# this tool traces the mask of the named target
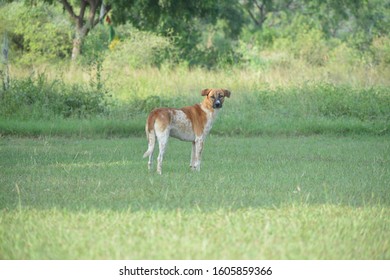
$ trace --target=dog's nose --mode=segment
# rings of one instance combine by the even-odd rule
[[[222,104],[220,100],[216,100],[213,107],[216,108],[221,108],[222,106]]]

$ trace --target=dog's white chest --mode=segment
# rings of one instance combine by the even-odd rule
[[[207,114],[207,121],[204,128],[204,135],[208,135],[217,116],[218,112],[218,110],[214,110],[214,112],[206,112]]]

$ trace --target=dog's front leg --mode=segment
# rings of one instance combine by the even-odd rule
[[[192,150],[191,155],[190,168],[193,169],[195,168],[195,161],[196,147],[196,143],[194,140],[192,143]]]
[[[192,169],[198,171],[200,171],[201,157],[203,149],[203,145],[204,139],[202,138],[196,138],[195,143],[195,154],[193,160],[193,164]]]

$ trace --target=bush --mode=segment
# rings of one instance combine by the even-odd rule
[[[92,88],[91,85],[85,86],[76,84],[68,86],[59,80],[49,81],[44,74],[38,74],[36,77],[32,76],[22,79],[14,79],[7,90],[0,91],[0,115],[4,117],[15,117],[25,119],[49,119],[53,117],[77,117],[79,118],[107,114],[109,109],[109,100],[105,91],[101,88]]]
[[[295,32],[294,36],[283,37],[275,40],[274,49],[285,50],[291,53],[294,57],[294,58],[302,60],[311,65],[316,66],[323,66],[327,62],[330,48],[327,41],[325,40],[324,35],[321,31],[315,28],[303,27]]]
[[[80,58],[81,62],[85,65],[89,65],[93,64],[96,60],[100,61],[103,60],[105,53],[108,49],[109,43],[109,27],[105,25],[99,24],[91,30],[85,38],[83,43],[82,50],[82,54]]]
[[[386,36],[382,37],[378,37],[373,40],[371,47],[371,51],[373,55],[374,61],[376,64],[385,65],[390,65],[390,38]]]
[[[130,25],[124,25],[117,28],[116,31],[119,37],[119,43],[117,38],[115,42],[106,55],[104,63],[106,67],[113,67],[120,68],[124,67],[139,68],[150,66],[159,66],[162,62],[168,58],[170,53],[175,51],[172,43],[168,38],[157,35],[150,32],[139,31]]]
[[[312,117],[323,117],[331,119],[344,118],[358,119],[362,121],[385,120],[390,120],[390,95],[386,87],[358,88],[354,88],[350,86],[337,86],[325,83],[313,85],[306,85],[297,87],[285,88],[280,88],[273,90],[269,89],[263,90],[253,95],[256,98],[250,102],[251,106],[257,106],[259,112],[262,111],[269,116],[288,118],[295,117],[303,118]],[[250,107],[243,110],[250,112]]]
[[[0,22],[5,24],[6,27],[4,31],[9,33],[11,44],[11,49],[17,53],[17,55],[11,53],[11,59],[20,62],[27,64],[58,58],[68,58],[71,52],[73,28],[70,22],[62,15],[61,11],[58,7],[38,2],[34,5],[29,6],[25,5],[21,2],[14,2],[0,7]]]
[[[329,62],[337,65],[335,66],[340,68],[343,66],[351,66],[356,65],[362,63],[362,53],[355,49],[350,47],[345,43],[340,43],[330,51],[329,56]]]
[[[316,86],[315,96],[317,100],[319,113],[324,116],[333,118],[346,117],[350,117],[357,118],[361,120],[373,120],[380,119],[389,120],[390,116],[390,96],[388,92],[388,88],[383,87],[367,88],[356,89],[346,86],[336,86],[327,84]]]

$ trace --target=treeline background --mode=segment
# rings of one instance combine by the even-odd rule
[[[159,106],[179,107],[199,101],[199,92],[206,87],[225,87],[232,91],[231,106],[215,129],[215,133],[253,135],[283,133],[291,134],[336,133],[363,133],[386,134],[390,132],[390,1],[376,0],[313,0],[271,0],[209,1],[162,0],[101,1],[97,0],[79,1],[25,0],[25,1],[0,1],[0,34],[2,38],[2,62],[0,72],[3,85],[0,89],[0,129],[2,134],[76,134],[83,130],[90,134],[114,135],[143,134],[144,117],[153,108]],[[246,118],[254,115],[263,121],[259,124],[247,123]]]
[[[100,24],[90,28],[82,43],[82,61],[89,62],[99,58],[110,59],[115,63],[138,67],[168,63],[175,64],[179,63],[210,68],[231,65],[239,65],[247,67],[266,67],[275,60],[280,63],[293,59],[300,59],[314,65],[324,65],[331,62],[378,64],[388,65],[390,61],[390,0],[345,0],[341,1],[329,0],[240,0],[193,1],[175,0],[131,0],[129,1],[105,1],[111,23],[103,19]],[[11,50],[10,58],[13,62],[28,64],[70,59],[76,27],[74,21],[64,7],[63,2],[69,2],[77,15],[80,1],[49,1],[28,0],[24,1],[2,1],[0,5],[0,33],[8,35]],[[98,19],[102,1],[88,1],[97,5],[95,19]],[[86,11],[84,22],[91,15]],[[116,34],[109,33],[112,26]]]

